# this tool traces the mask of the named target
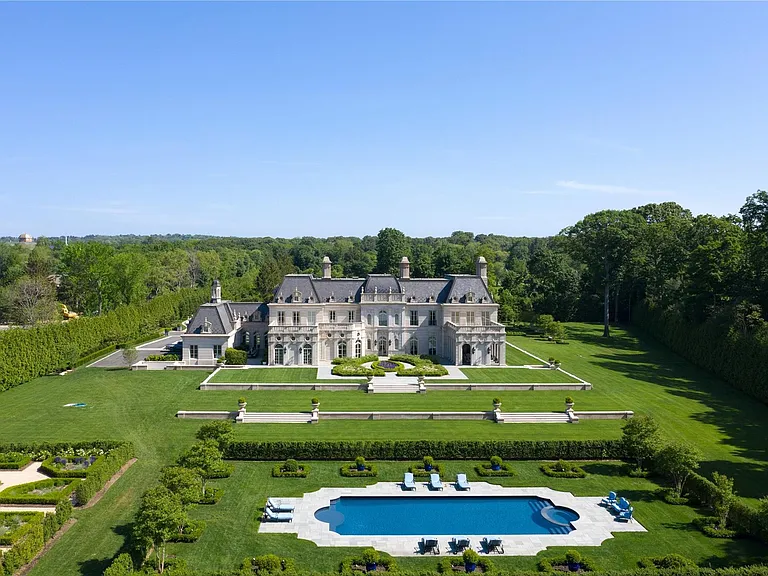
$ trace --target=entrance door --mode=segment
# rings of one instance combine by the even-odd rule
[[[282,345],[276,344],[274,352],[274,363],[277,365],[284,365],[284,349]]]
[[[388,343],[386,337],[381,337],[378,341],[378,355],[381,356],[387,356],[388,354]]]
[[[471,365],[471,346],[468,344],[464,344],[462,347],[462,365]]]
[[[305,346],[303,349],[303,364],[306,365],[311,365],[312,363],[312,348],[309,346]]]

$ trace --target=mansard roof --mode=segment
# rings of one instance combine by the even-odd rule
[[[300,301],[294,303],[302,303],[310,301],[318,302],[320,299],[315,289],[312,275],[308,274],[289,274],[284,276],[282,283],[275,292],[274,301],[278,301],[281,296],[284,302],[293,302],[293,298],[296,291],[300,294]]]
[[[433,296],[435,303],[445,303],[449,291],[450,283],[449,279],[425,279],[415,278],[413,279],[400,279],[399,282],[406,297],[406,302],[424,303],[429,302]]]
[[[263,321],[269,314],[268,306],[264,303],[258,302],[226,302],[226,305],[232,314],[232,316],[243,316],[245,321]],[[256,317],[254,319],[254,313]]]
[[[365,292],[370,294],[375,292],[380,293],[399,293],[402,291],[397,278],[389,274],[369,274],[365,281]]]
[[[332,279],[314,278],[313,283],[321,303],[330,301],[339,302],[348,302],[351,295],[351,302],[359,303],[361,299],[360,295],[364,280],[357,278],[330,278]]]
[[[200,306],[195,315],[189,323],[187,328],[186,333],[191,334],[200,334],[204,333],[217,334],[226,334],[233,330],[233,325],[231,319],[231,314],[227,307],[228,302],[218,303],[206,303]],[[206,320],[210,323],[210,329],[207,333],[202,330]]]
[[[474,296],[474,302],[479,303],[484,301],[489,303],[493,302],[485,282],[482,278],[472,275],[449,275],[450,285],[450,289],[447,296],[446,302],[450,304],[455,297],[456,302],[465,303],[467,294],[471,292]]]

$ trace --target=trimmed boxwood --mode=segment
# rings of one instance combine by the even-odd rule
[[[492,465],[489,463],[483,463],[475,465],[475,471],[479,477],[511,477],[515,475],[513,468],[507,462],[502,462],[500,465],[500,470],[492,470]]]
[[[206,505],[210,505],[218,503],[221,498],[223,494],[223,490],[220,488],[211,486],[207,486],[205,490],[205,497],[202,498],[196,503]]]
[[[145,359],[145,361],[157,361],[170,362],[179,361],[182,359],[176,354],[154,354],[148,355]]]
[[[455,571],[460,572],[464,572],[465,562],[462,555],[455,557],[447,557],[440,560],[437,565],[437,572],[441,574],[450,574]],[[478,556],[476,564],[479,569],[476,573],[490,574],[496,572],[496,567],[492,560],[486,556]]]
[[[92,471],[90,471],[87,477],[75,487],[75,498],[78,505],[84,505],[121,469],[124,464],[134,456],[133,445],[130,443],[124,443],[109,451],[103,458],[102,463]]]
[[[410,364],[414,366],[413,368],[402,368],[397,371],[397,376],[443,376],[448,374],[447,369],[440,363],[438,358],[427,355],[421,355],[421,356],[401,354],[390,356],[390,360],[392,361]]]
[[[297,478],[305,478],[309,475],[310,468],[308,465],[299,463],[292,459],[287,459],[286,461],[275,466],[272,471],[272,477]]]
[[[364,557],[366,550],[359,556],[345,558],[340,564],[339,571],[342,575],[348,576],[351,574],[358,574],[361,572],[366,572],[366,562]],[[378,557],[376,561],[377,568],[381,568],[385,571],[390,572],[399,572],[395,558],[385,553],[378,553]]]
[[[13,452],[11,453],[0,453],[0,470],[19,470],[23,468],[31,462],[31,458],[29,455],[17,452]]]
[[[433,470],[428,471],[425,469],[423,463],[419,463],[409,466],[408,471],[412,473],[416,477],[429,478],[431,474],[435,473],[442,476],[443,472],[443,468],[440,463],[434,463],[432,469]]]
[[[190,520],[188,524],[184,527],[183,532],[175,534],[168,539],[168,542],[185,543],[192,543],[198,540],[206,526],[205,520]]]
[[[424,454],[431,454],[435,459],[448,460],[476,460],[497,455],[507,460],[615,460],[625,458],[626,452],[620,440],[547,440],[539,441],[505,440],[478,441],[472,440],[380,440],[368,441],[353,441],[260,442],[256,441],[243,441],[233,442],[226,447],[224,457],[231,460],[277,461],[292,458],[304,460],[354,460],[358,455],[373,460],[407,461],[420,460]]]
[[[96,459],[87,469],[73,470],[64,470],[56,467],[54,462],[55,456],[50,457],[42,462],[40,468],[41,472],[49,476],[56,478],[85,478],[94,473],[94,470],[97,470],[99,466],[103,464],[105,456],[103,455],[96,458]],[[70,455],[64,455],[67,459],[74,458]]]
[[[710,516],[693,518],[692,524],[707,536],[713,538],[734,538],[740,535],[738,530],[727,528],[716,528],[719,522],[719,518]]]
[[[11,576],[20,568],[29,562],[42,549],[44,544],[43,535],[43,528],[41,524],[35,523],[32,528],[7,551],[2,556],[0,563],[0,574]]]
[[[212,470],[210,474],[206,475],[206,479],[219,479],[226,478],[230,477],[234,470],[234,466],[232,463],[224,462],[222,461],[220,466],[216,469]]]
[[[0,504],[32,504],[53,505],[64,499],[68,498],[80,482],[80,479],[48,479],[10,487],[0,492]],[[64,488],[48,494],[29,494],[33,490],[40,489],[63,486]]]
[[[0,526],[4,525],[6,520],[14,518],[18,518],[25,523],[5,533],[0,535],[0,546],[11,546],[27,534],[34,529],[34,524],[41,524],[45,514],[41,512],[0,512]]]
[[[379,360],[378,356],[374,354],[358,357],[339,357],[335,358],[330,362],[334,365],[347,364],[354,364],[361,365],[370,362],[375,362]]]
[[[588,475],[581,467],[561,460],[553,463],[545,463],[540,466],[540,470],[547,476],[557,478],[584,478]]]
[[[274,554],[267,554],[265,555],[245,558],[241,566],[241,570],[240,574],[244,573],[248,574],[252,573],[259,574],[276,574],[282,572],[288,572],[293,573],[295,570],[295,564],[293,558],[288,558],[280,557]]]
[[[348,477],[375,477],[379,475],[375,464],[365,464],[365,470],[358,470],[356,464],[352,463],[341,466],[340,471],[341,476]]]
[[[569,550],[562,556],[543,558],[538,564],[539,571],[544,572],[551,572],[555,571],[560,572],[554,567],[565,567],[566,571],[570,560],[577,560],[580,565],[581,571],[588,572],[595,571],[596,567],[593,560],[589,557],[583,556],[576,550]]]

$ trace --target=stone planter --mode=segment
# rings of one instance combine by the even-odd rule
[[[319,403],[312,403],[312,410],[315,411],[319,409]]]
[[[492,465],[490,470],[497,471],[501,470],[501,466],[499,465]]]
[[[366,571],[369,572],[376,571],[377,569],[377,563],[366,563]]]
[[[567,403],[565,404],[566,408],[566,412],[571,411],[573,410],[574,404],[575,403]]]
[[[475,563],[465,563],[465,571],[468,572],[473,572],[476,570],[477,564]]]
[[[503,404],[499,403],[494,403],[493,406],[495,411],[500,411],[501,405]]]
[[[244,403],[238,403],[239,411],[245,411],[247,404],[247,402],[242,402]]]

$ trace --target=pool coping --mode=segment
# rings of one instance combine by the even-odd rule
[[[401,536],[371,535],[341,535],[331,531],[328,523],[315,519],[315,510],[330,506],[331,501],[344,496],[426,496],[439,497],[444,495],[469,497],[478,496],[535,496],[551,500],[553,505],[569,508],[579,514],[580,519],[572,522],[574,530],[567,534],[510,535],[498,534],[460,534],[437,536],[441,555],[452,555],[449,543],[453,537],[470,537],[472,548],[482,553],[481,541],[485,538],[502,537],[505,556],[533,556],[551,546],[598,546],[618,532],[647,532],[638,521],[620,522],[605,508],[599,505],[602,497],[577,497],[569,492],[563,492],[544,487],[507,487],[481,482],[471,482],[471,491],[458,491],[452,483],[444,482],[444,491],[431,491],[426,482],[418,482],[416,490],[404,491],[399,483],[389,482],[381,482],[362,488],[322,488],[298,498],[276,498],[282,502],[295,506],[293,522],[260,522],[259,533],[271,533],[296,534],[298,538],[311,541],[322,547],[372,547],[395,556],[407,556],[422,555],[418,545],[422,537],[434,537],[430,534]]]

